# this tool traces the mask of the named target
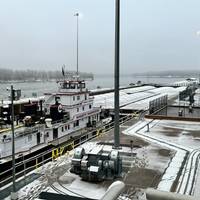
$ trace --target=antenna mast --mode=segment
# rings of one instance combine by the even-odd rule
[[[75,13],[77,14],[73,15],[77,17],[77,73],[76,71],[77,79],[78,80],[79,71],[78,73],[79,67],[78,69],[79,65],[79,61],[78,63],[79,59],[78,60],[79,56],[79,13]]]

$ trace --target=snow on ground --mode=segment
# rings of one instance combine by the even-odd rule
[[[169,191],[178,173],[184,159],[186,155],[186,152],[190,152],[189,153],[188,159],[185,165],[179,180],[180,180],[177,189],[178,192],[183,194],[185,191],[188,195],[192,187],[193,177],[197,177],[196,181],[195,190],[193,187],[194,195],[199,195],[198,189],[199,191],[200,175],[200,169],[197,175],[195,169],[196,165],[196,161],[200,155],[200,142],[198,138],[200,137],[200,122],[192,122],[165,120],[152,120],[148,119],[143,121],[138,122],[137,124],[124,131],[125,134],[132,135],[145,139],[145,140],[159,144],[163,146],[168,146],[168,147],[177,151],[176,155],[174,156],[163,177],[157,189]],[[149,130],[148,132],[147,124],[149,124]]]
[[[186,153],[186,152],[182,150],[178,150],[176,153],[176,155],[172,158],[171,162],[162,178],[160,183],[159,184],[157,188],[159,190],[170,191],[173,183],[175,179],[178,174],[180,168],[181,168],[183,160],[184,160]]]
[[[68,172],[64,174],[65,177],[69,179],[73,177],[74,179],[71,183],[63,184],[63,183],[61,184],[57,182],[52,183],[53,187],[48,187],[47,192],[56,193],[58,193],[59,190],[61,194],[66,194],[74,196],[78,196],[87,198],[96,199],[100,199],[105,193],[107,188],[105,187],[103,187],[98,184],[86,182],[81,180],[81,178],[77,175],[72,174],[69,172]],[[54,188],[55,186],[56,190],[55,192]]]
[[[158,125],[152,128],[154,129],[150,129],[150,135],[159,138],[168,142],[172,142],[177,145],[184,146],[184,148],[193,149],[199,148],[200,142],[197,138],[197,141],[196,138],[200,137],[200,123],[198,122],[192,122],[165,120],[161,120]]]
[[[200,186],[200,169],[198,169],[197,173],[196,184],[195,182],[196,187],[194,189],[194,196],[196,197],[200,197],[200,188],[197,186]]]
[[[157,137],[152,136],[152,131],[150,130],[160,122],[159,120],[143,120],[145,121],[140,121],[136,124],[123,132],[125,134],[136,136],[148,141],[151,142],[167,147],[171,149],[176,150],[176,154],[175,155],[171,161],[164,175],[163,176],[161,181],[159,185],[158,184],[158,189],[166,191],[170,191],[171,188],[175,180],[180,168],[182,165],[183,160],[187,152],[188,151],[192,150],[182,145],[177,144],[172,142],[167,142],[167,141]],[[149,126],[150,132],[147,132],[147,124],[149,124]]]

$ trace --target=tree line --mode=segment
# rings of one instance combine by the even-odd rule
[[[40,80],[43,81],[62,79],[63,77],[62,71],[52,71],[28,70],[16,70],[0,68],[0,81],[26,81],[30,80],[32,81],[36,81]],[[84,79],[85,78],[93,79],[93,74],[91,73],[80,72],[80,77]],[[76,72],[69,71],[67,72],[66,70],[65,74],[73,74]]]

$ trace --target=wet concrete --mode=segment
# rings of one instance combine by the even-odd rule
[[[151,135],[155,135],[166,140],[167,141],[172,141],[177,144],[194,149],[199,148],[200,144],[200,122],[191,122],[179,121],[171,120],[173,121],[167,120],[161,120],[157,125],[150,129],[150,133]]]

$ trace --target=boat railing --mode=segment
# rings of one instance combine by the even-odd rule
[[[81,101],[82,102],[71,105],[62,105],[63,107],[67,109],[70,108],[71,109],[76,107],[82,104],[83,105],[85,103],[89,103],[93,102],[93,97],[90,97],[89,99]],[[51,102],[46,102],[45,105],[48,106],[53,105],[49,103]]]
[[[27,127],[23,130],[25,131],[23,131],[16,133],[16,137],[22,137],[29,134],[40,132],[44,131],[45,126],[43,123],[42,125],[38,125],[35,127]]]
[[[17,169],[21,167],[24,169],[16,173],[16,177],[22,177],[22,176],[26,177],[26,174],[31,171],[37,169],[42,166],[48,162],[53,161],[64,154],[69,155],[68,153],[76,147],[94,138],[101,136],[101,135],[109,133],[109,129],[110,130],[114,128],[114,123],[113,121],[111,122],[106,124],[102,124],[102,126],[101,127],[97,127],[94,129],[84,134],[79,137],[69,141],[65,146],[62,146],[48,150],[25,160],[23,156],[22,154],[22,156],[23,160],[18,163],[17,162],[15,168]],[[12,167],[6,170],[7,171],[0,172],[0,177],[5,177],[0,180],[0,187],[12,181],[12,171]],[[133,113],[121,118],[120,119],[120,124],[122,124],[130,120],[138,115],[137,113]],[[63,150],[66,148],[66,151]],[[32,163],[32,165],[29,164]],[[43,168],[40,169],[43,170]],[[51,156],[46,156],[49,155]]]
[[[62,123],[65,123],[69,120],[65,119],[61,119],[61,120],[52,121],[52,125],[54,125]]]
[[[16,139],[22,137],[26,136],[27,135],[39,132],[43,132],[45,127],[44,123],[43,125],[38,125],[35,127],[24,127],[24,130],[18,130],[16,129],[15,133],[15,137]],[[2,138],[0,141],[0,143],[7,143],[11,141],[11,135],[7,135],[7,137],[6,138]]]

